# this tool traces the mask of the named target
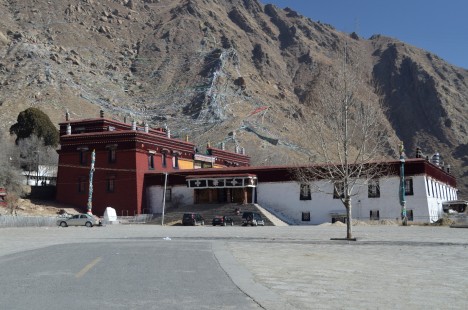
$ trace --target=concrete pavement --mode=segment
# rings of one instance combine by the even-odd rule
[[[393,226],[354,226],[354,234],[358,242],[333,241],[329,239],[344,237],[346,228],[332,225],[275,227],[166,227],[147,225],[115,225],[88,229],[83,227],[54,228],[9,228],[0,230],[0,256],[55,244],[90,242],[119,242],[123,240],[161,240],[165,237],[168,243],[180,240],[198,240],[211,242],[213,251],[221,266],[239,288],[265,309],[293,308],[305,309],[468,309],[468,278],[466,274],[468,267],[468,229],[459,229],[444,227],[414,226],[405,227]]]

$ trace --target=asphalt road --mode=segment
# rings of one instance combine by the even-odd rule
[[[468,276],[468,229],[456,229],[445,227],[354,226],[355,242],[330,240],[345,236],[345,227],[330,226],[250,227],[166,227],[147,225],[116,225],[112,226],[87,228],[83,227],[11,228],[0,229],[0,309],[121,309],[283,309],[468,309]]]
[[[211,248],[211,242],[182,241],[170,242],[165,240],[125,241],[120,242],[102,243],[77,243],[51,246],[1,257],[0,262],[1,277],[0,286],[1,309],[192,309],[259,309],[258,304],[238,288],[220,266]]]

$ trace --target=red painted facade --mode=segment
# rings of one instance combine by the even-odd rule
[[[59,164],[57,176],[57,189],[56,200],[86,210],[89,193],[89,176],[91,165],[91,154],[95,149],[95,169],[93,179],[92,212],[101,216],[107,206],[116,209],[118,215],[130,215],[141,214],[147,212],[145,197],[145,174],[149,172],[167,172],[182,169],[193,164],[196,155],[193,143],[170,138],[165,129],[152,129],[102,118],[75,121],[68,121],[60,124],[60,137]],[[210,148],[207,155],[218,166],[225,166],[225,162],[238,166],[248,166],[250,159],[246,155],[228,152]]]

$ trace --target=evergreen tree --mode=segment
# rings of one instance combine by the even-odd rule
[[[16,143],[18,144],[19,140],[28,138],[33,135],[35,135],[43,140],[46,146],[51,146],[56,147],[59,142],[59,132],[53,124],[47,114],[40,110],[36,108],[29,108],[19,113],[17,119],[17,123],[16,123],[10,127],[10,134],[17,134]]]

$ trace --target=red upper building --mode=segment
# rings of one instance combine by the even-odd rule
[[[129,124],[107,119],[101,113],[101,118],[68,121],[60,124],[60,137],[59,164],[57,176],[57,201],[86,209],[88,202],[90,187],[91,154],[95,150],[95,158],[92,188],[92,212],[98,215],[102,215],[106,207],[113,207],[119,215],[131,215],[145,213],[146,209],[144,175],[148,172],[162,172],[183,169],[232,167],[249,166],[250,158],[246,155],[214,148],[208,147],[206,154],[196,153],[194,143],[171,138],[169,129],[151,129],[147,126],[137,126],[135,122]]]

